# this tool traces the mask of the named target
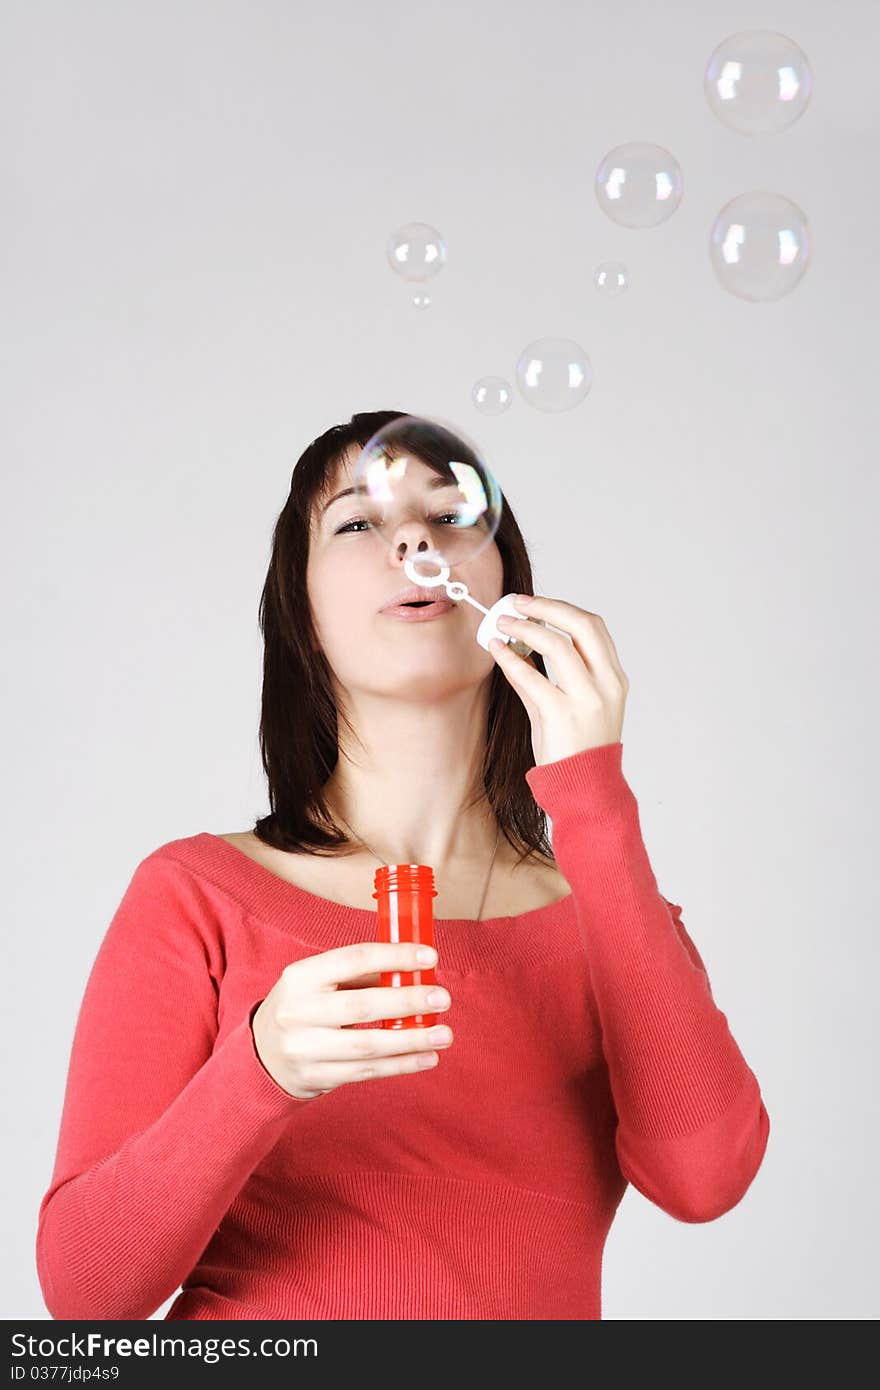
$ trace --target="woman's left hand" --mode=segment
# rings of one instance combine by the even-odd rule
[[[517,597],[516,606],[531,617],[545,620],[561,631],[555,632],[528,619],[498,618],[498,628],[513,639],[519,638],[550,661],[558,683],[556,687],[536,667],[495,637],[488,647],[510,684],[520,697],[529,716],[535,761],[538,766],[593,748],[620,742],[629,681],[621,666],[612,639],[601,617],[567,602],[536,595],[523,606]],[[561,633],[570,634],[570,644]]]

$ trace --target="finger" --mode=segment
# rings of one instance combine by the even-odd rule
[[[314,1061],[308,1068],[313,1073],[314,1089],[320,1093],[335,1089],[341,1085],[392,1076],[409,1074],[438,1065],[440,1052],[432,1050],[424,1053],[410,1053],[389,1057],[377,1057],[355,1061],[334,1062]]]
[[[489,650],[498,663],[506,677],[522,699],[531,720],[535,719],[542,708],[546,699],[557,699],[565,695],[565,691],[558,691],[547,677],[528,661],[499,639],[493,637],[489,642]]]
[[[521,610],[524,616],[548,621],[569,633],[582,658],[596,669],[597,675],[601,668],[603,655],[610,667],[621,680],[627,681],[609,630],[600,615],[592,613],[566,601],[538,596],[529,596],[529,602]]]
[[[432,969],[437,962],[437,954],[435,949],[432,962],[421,963],[416,953],[422,948],[417,942],[394,942],[364,941],[310,955],[294,963],[297,980],[306,992],[319,989],[332,989],[343,983],[356,981],[371,973],[382,972],[409,972]]]
[[[395,987],[366,988],[355,990],[337,990],[301,996],[297,1001],[295,1012],[297,1024],[301,1023],[306,1026],[351,1027],[384,1019],[433,1015],[445,1012],[451,1002],[448,990],[443,990],[447,1002],[442,1005],[431,1005],[426,997],[431,990],[444,987],[428,983]]]
[[[438,1049],[443,1050],[451,1044],[451,1037],[441,1039],[434,1035],[434,1029],[418,1027],[397,1030],[377,1029],[350,1031],[317,1027],[299,1027],[288,1031],[287,1038],[288,1045],[300,1059],[317,1064],[326,1061],[354,1061],[371,1058],[399,1056],[406,1053],[421,1053]]]
[[[413,977],[412,982],[426,984],[434,982],[434,966],[423,964],[417,968],[410,969],[405,972],[394,970],[370,971],[345,982],[341,982],[337,987],[337,991],[343,991],[347,989],[360,989],[372,986],[382,985],[382,977],[390,975],[399,977],[402,972]]]
[[[503,615],[498,620],[499,630],[526,643],[552,663],[559,688],[564,694],[578,694],[578,689],[592,674],[567,634],[552,631],[538,623]]]

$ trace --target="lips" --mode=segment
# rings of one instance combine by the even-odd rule
[[[425,606],[416,606],[400,604],[382,610],[382,614],[407,622],[420,622],[429,621],[439,617],[455,608],[454,602],[448,598],[444,598],[433,601]]]
[[[439,591],[436,586],[422,586],[410,585],[400,590],[383,604],[383,609],[420,602],[431,603],[437,600],[448,598],[446,594]]]

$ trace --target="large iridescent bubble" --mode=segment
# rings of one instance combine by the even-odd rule
[[[739,195],[726,204],[717,215],[712,228],[710,242],[710,257],[719,281],[728,292],[744,300],[755,302],[779,299],[796,287],[809,265],[811,248],[809,227],[806,216],[796,204],[781,194],[763,191],[755,191]]]
[[[636,229],[654,227],[666,221],[677,209],[683,194],[683,176],[678,162],[669,151],[655,144],[635,142],[614,147],[602,160],[596,172],[594,184],[599,205],[609,218],[623,226]]]
[[[351,509],[376,541],[408,558],[416,559],[420,551],[441,556],[456,578],[454,567],[473,557],[492,541],[500,521],[503,501],[499,485],[474,444],[440,421],[406,414],[383,427],[368,442],[357,459],[353,472],[354,496]]]
[[[778,133],[788,128],[802,115],[810,100],[813,82],[809,61],[799,45],[785,35],[771,31],[749,31],[728,36],[716,48],[709,59],[704,73],[704,91],[709,106],[721,122],[734,131],[751,136]]]

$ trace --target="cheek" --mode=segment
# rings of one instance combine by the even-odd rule
[[[353,622],[351,585],[330,566],[323,566],[319,562],[309,566],[307,584],[313,627],[321,645],[327,654],[345,639],[348,626]]]
[[[463,566],[461,577],[474,597],[488,608],[503,595],[503,564],[501,555],[494,542],[470,562],[466,574]]]
[[[360,660],[359,653],[370,652],[369,642],[375,638],[378,619],[371,605],[370,595],[374,593],[376,586],[362,579],[347,566],[343,568],[335,565],[316,567],[311,597],[313,624],[326,654],[334,665],[350,665]]]

